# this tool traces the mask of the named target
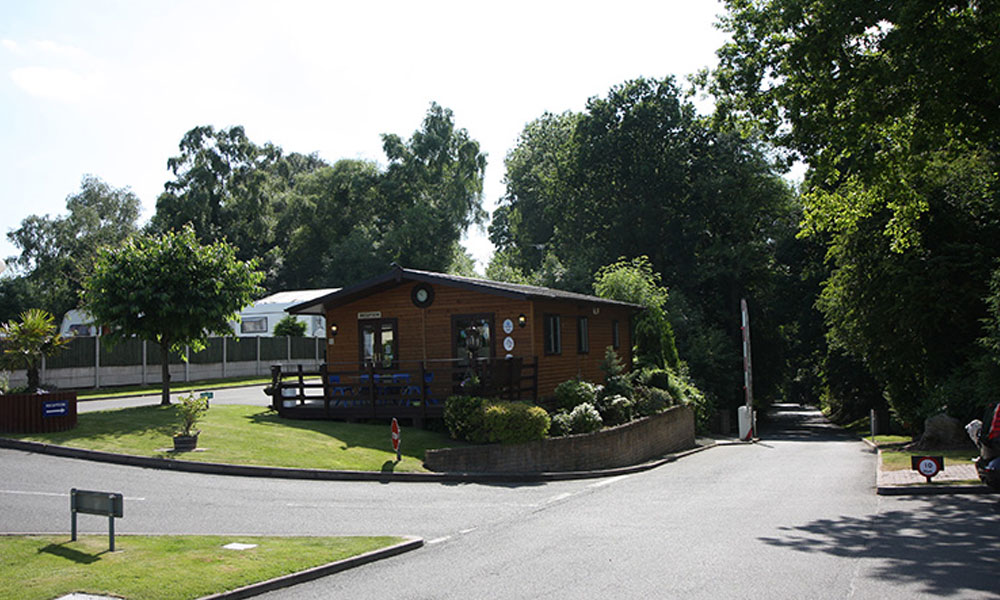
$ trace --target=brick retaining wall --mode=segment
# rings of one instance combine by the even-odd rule
[[[696,444],[693,411],[685,406],[675,406],[662,413],[594,433],[575,435],[522,444],[504,445],[499,444],[428,450],[425,456],[425,466],[432,471],[515,473],[596,470],[635,465],[671,452],[691,448]]]

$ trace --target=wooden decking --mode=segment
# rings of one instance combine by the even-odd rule
[[[356,420],[365,419],[408,419],[419,425],[429,419],[443,418],[445,398],[454,395],[481,395],[512,400],[535,400],[537,393],[538,367],[537,358],[526,364],[522,359],[481,360],[472,369],[453,360],[432,360],[396,365],[394,369],[377,369],[371,364],[360,367],[357,363],[321,365],[319,371],[304,371],[301,365],[292,370],[272,365],[272,406],[283,418]]]

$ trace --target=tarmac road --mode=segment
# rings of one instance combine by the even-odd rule
[[[263,596],[267,598],[824,598],[999,598],[1000,503],[995,496],[876,497],[874,456],[867,447],[825,423],[817,412],[787,405],[778,411],[758,444],[715,447],[647,472],[614,478],[521,485],[337,482],[266,480],[157,471],[0,450],[0,531],[68,531],[68,488],[106,489],[125,493],[125,518],[116,526],[119,532],[327,534],[393,534],[422,536],[427,543],[422,550]],[[102,533],[105,521],[81,518],[83,530]]]

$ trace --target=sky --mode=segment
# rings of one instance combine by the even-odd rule
[[[386,164],[379,135],[393,132],[407,140],[419,126],[432,101],[452,110],[457,126],[466,129],[488,156],[483,203],[491,211],[503,194],[504,159],[526,124],[546,112],[583,111],[587,100],[633,78],[675,76],[680,80],[715,63],[715,51],[726,37],[713,26],[723,7],[715,0],[607,1],[404,2],[222,1],[0,0],[0,226],[0,258],[18,254],[5,235],[29,215],[65,215],[65,198],[79,191],[82,177],[91,173],[116,188],[129,187],[141,199],[145,223],[170,176],[167,166],[185,132],[198,125],[241,126],[257,145],[270,141],[288,152],[315,153],[330,163],[342,158],[363,158]],[[484,231],[472,230],[464,242],[482,272],[493,250]]]

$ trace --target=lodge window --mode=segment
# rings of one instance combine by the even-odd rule
[[[619,320],[612,320],[612,345],[613,349],[619,349],[620,345],[620,339]]]
[[[577,318],[578,326],[578,340],[577,349],[578,353],[589,353],[589,324],[588,317],[582,316]]]
[[[545,354],[562,354],[561,335],[561,320],[559,315],[547,315],[544,315],[544,344]]]
[[[268,326],[268,321],[267,317],[245,317],[241,319],[241,333],[245,334],[258,333],[266,333],[269,331]]]

